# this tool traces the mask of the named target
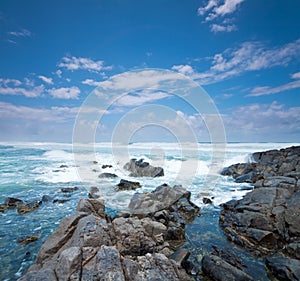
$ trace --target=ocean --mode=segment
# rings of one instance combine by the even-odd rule
[[[105,143],[99,143],[92,145],[76,145],[60,143],[0,143],[0,205],[9,197],[19,198],[27,203],[44,199],[41,205],[34,211],[24,214],[18,214],[16,209],[10,209],[4,212],[0,212],[0,280],[16,280],[21,277],[34,260],[41,245],[58,226],[62,218],[72,213],[76,208],[79,199],[88,196],[88,190],[92,187],[99,188],[101,197],[105,200],[107,212],[114,216],[118,211],[126,210],[131,197],[137,191],[116,191],[115,187],[121,178],[141,182],[142,188],[137,192],[149,192],[164,183],[171,185],[180,184],[192,193],[192,202],[201,207],[202,215],[191,224],[187,225],[186,242],[185,247],[193,251],[193,259],[200,261],[202,256],[211,250],[212,245],[236,249],[236,253],[248,262],[249,268],[253,268],[258,280],[268,280],[264,271],[263,260],[256,259],[229,243],[224,236],[218,222],[220,208],[219,205],[232,199],[239,199],[253,187],[245,183],[239,184],[234,182],[231,178],[222,176],[218,173],[223,167],[240,162],[251,161],[251,153],[258,151],[283,148],[300,144],[290,143],[231,143],[224,145],[213,145],[209,143],[201,143],[196,146],[188,144],[180,145],[173,143],[133,143],[128,145]],[[123,166],[130,158],[143,159],[154,166],[160,166],[164,168],[164,176],[156,178],[131,178]],[[24,236],[39,236],[38,240],[27,245],[21,244],[17,241]],[[104,172],[116,174],[118,178],[106,179],[97,177]],[[203,197],[212,199],[213,204],[203,204]]]

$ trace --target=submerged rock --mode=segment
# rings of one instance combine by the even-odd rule
[[[80,188],[76,187],[69,187],[65,188],[61,188],[61,192],[64,193],[71,193],[78,190]]]
[[[40,201],[34,201],[36,202],[32,202],[24,205],[19,205],[17,209],[18,213],[20,214],[24,214],[32,211],[38,208],[42,202]]]
[[[34,242],[39,239],[39,236],[25,236],[27,237],[22,237],[18,238],[18,243],[23,244],[28,244]]]
[[[151,166],[148,162],[144,162],[143,159],[138,160],[134,159],[131,159],[130,162],[129,162],[124,165],[124,169],[129,171],[131,172],[129,176],[134,177],[159,177],[164,176],[164,172],[163,168],[159,167],[155,167]]]
[[[17,198],[9,197],[5,200],[4,206],[5,205],[9,208],[15,208],[22,204],[23,202],[23,200]]]
[[[118,177],[118,176],[112,173],[102,173],[97,177],[102,178],[114,178]]]

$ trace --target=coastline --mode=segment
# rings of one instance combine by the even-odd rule
[[[200,216],[199,220],[201,218]],[[195,223],[194,226],[196,223],[195,221]],[[192,223],[191,226],[193,225]],[[205,209],[205,206],[204,207]],[[204,211],[204,213],[205,213],[205,212]],[[191,233],[192,233],[192,232],[191,231]],[[210,248],[211,248],[211,247],[210,246]],[[263,280],[263,279],[262,278],[262,280]],[[266,278],[266,280],[267,280],[267,279]]]

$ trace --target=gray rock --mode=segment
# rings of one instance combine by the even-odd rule
[[[111,173],[104,172],[106,173],[102,173],[97,177],[102,178],[114,178],[119,177],[115,174]]]
[[[171,187],[167,185],[163,185],[158,187],[150,193],[136,193],[132,198],[129,205],[129,208],[131,212],[136,214],[141,213],[154,213],[164,209],[166,209],[183,197],[190,199],[190,193],[181,187],[177,186]]]
[[[225,261],[221,258],[217,256],[210,254],[209,255],[205,255],[202,260],[202,269],[204,273],[214,280],[219,281],[226,281],[230,280],[241,281],[255,281],[252,277],[245,273],[241,270],[237,268]]]
[[[124,165],[124,169],[129,171],[131,172],[129,176],[134,177],[159,177],[164,176],[164,172],[163,168],[159,167],[155,167],[151,166],[148,162],[143,162],[143,159],[138,160],[134,159],[131,159],[130,162],[129,162]]]
[[[283,281],[299,281],[300,279],[300,260],[293,259],[287,258],[279,254],[277,254],[266,258],[266,264],[272,273],[278,280]]]
[[[118,191],[129,190],[135,190],[142,187],[140,183],[139,182],[135,182],[122,179],[121,179],[119,183],[118,185],[117,183],[117,187]]]
[[[76,210],[80,212],[84,212],[89,214],[93,213],[101,217],[106,217],[105,210],[104,200],[100,199],[92,199],[84,198],[79,201],[78,205]]]

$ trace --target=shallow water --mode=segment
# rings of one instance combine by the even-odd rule
[[[62,203],[43,202],[37,210],[20,216],[16,210],[12,209],[0,214],[0,280],[17,280],[34,261],[39,248],[46,239],[57,227],[61,219],[75,210],[79,199],[87,196],[89,187],[95,186],[99,188],[101,196],[105,200],[107,211],[113,214],[118,211],[126,209],[131,197],[135,191],[116,192],[114,187],[121,178],[140,182],[143,186],[138,192],[150,191],[162,183],[175,184],[180,184],[192,192],[192,201],[203,208],[201,217],[197,218],[193,224],[187,226],[187,242],[186,247],[193,248],[194,257],[201,260],[201,256],[210,250],[212,245],[234,248],[226,239],[218,224],[219,209],[218,205],[233,198],[241,198],[246,192],[244,188],[249,188],[248,184],[235,184],[231,178],[220,176],[218,173],[221,167],[236,163],[250,160],[248,153],[270,149],[287,147],[294,144],[277,144],[273,143],[255,144],[228,144],[225,151],[221,146],[213,150],[211,144],[201,144],[197,147],[186,144],[185,146],[167,143],[139,143],[126,146],[103,143],[92,146],[85,145],[77,147],[73,154],[72,144],[44,143],[1,143],[0,148],[0,203],[4,203],[6,197],[15,197],[28,202],[39,200],[46,195],[66,202]],[[127,172],[123,170],[123,165],[132,157],[137,158],[143,158],[155,166],[163,166],[166,176],[159,178],[130,178]],[[263,266],[260,262],[237,250],[238,255],[244,255],[249,262],[250,268],[257,268],[253,271],[264,277],[256,280],[267,280],[260,271]],[[18,238],[27,235],[36,235],[40,237],[37,241],[27,245],[22,245],[17,242]],[[117,173],[118,178],[109,180],[98,179],[98,175],[103,172]],[[203,205],[202,200],[203,196],[213,198],[214,205],[209,207]],[[61,193],[61,188],[77,186],[79,189],[71,193]],[[102,169],[102,164],[111,164],[112,168]]]

